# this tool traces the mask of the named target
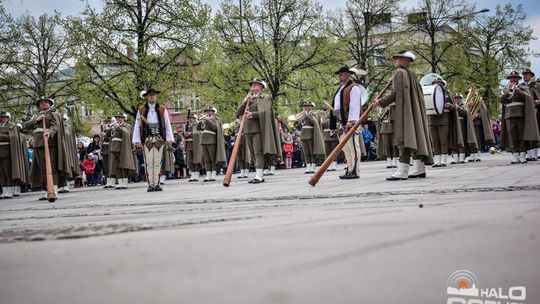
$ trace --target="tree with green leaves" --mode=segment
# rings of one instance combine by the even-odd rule
[[[387,60],[392,56],[393,47],[397,42],[398,36],[393,33],[392,14],[400,14],[399,1],[395,0],[348,0],[344,9],[340,9],[330,12],[328,17],[330,26],[329,31],[337,40],[337,49],[345,55],[350,65],[368,71],[366,76],[359,75],[357,81],[373,92],[382,89],[392,71],[392,67]]]
[[[529,66],[528,56],[530,55],[529,44],[534,38],[532,28],[525,23],[526,15],[523,5],[506,4],[505,6],[497,6],[494,15],[483,15],[462,21],[459,26],[459,32],[462,37],[460,41],[463,49],[468,50],[469,56],[462,57],[460,62],[468,64],[472,72],[468,76],[468,81],[481,85],[484,99],[492,113],[497,112],[500,80],[511,70],[518,70]]]
[[[417,6],[410,11],[406,21],[408,30],[418,34],[414,34],[411,43],[412,50],[421,58],[429,64],[432,73],[440,73],[445,63],[447,53],[457,41],[454,27],[457,21],[463,18],[472,16],[485,11],[473,12],[474,8],[469,5],[466,0],[420,0]]]
[[[140,92],[150,87],[164,90],[163,98],[179,98],[185,82],[191,81],[195,67],[199,67],[201,63],[197,58],[197,48],[210,17],[210,8],[197,0],[108,0],[100,13],[88,6],[81,17],[72,17],[66,23],[74,40],[78,42],[77,55],[77,81],[80,95],[86,102],[110,112],[118,109],[135,117],[137,106],[141,103]]]
[[[3,25],[2,36],[6,35],[10,38],[4,40],[0,45],[0,53],[4,54],[2,65],[5,72],[2,81],[3,87],[8,88],[9,93],[1,95],[8,106],[15,114],[32,111],[34,101],[40,96],[52,96],[61,97],[69,95],[69,88],[72,84],[72,74],[71,63],[73,58],[72,53],[72,42],[65,33],[62,25],[60,15],[58,13],[51,15],[46,14],[36,17],[26,14],[14,20],[8,19],[7,24]]]
[[[243,65],[251,67],[257,76],[262,78],[268,83],[268,90],[273,98],[286,97],[286,88],[295,88],[297,84],[293,76],[302,71],[313,71],[327,63],[335,61],[336,54],[329,40],[325,35],[325,26],[321,5],[308,0],[262,0],[259,5],[255,5],[249,0],[241,0],[238,5],[229,0],[225,0],[215,18],[214,25],[228,57],[240,61]],[[244,81],[248,81],[252,73],[246,73]]]

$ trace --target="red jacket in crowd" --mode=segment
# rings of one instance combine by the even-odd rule
[[[83,165],[85,173],[85,174],[90,175],[94,174],[94,172],[96,164],[94,160],[92,159],[86,159],[83,161]]]
[[[283,146],[283,150],[286,154],[287,156],[291,156],[294,150],[294,148],[293,144],[289,143],[285,143]]]

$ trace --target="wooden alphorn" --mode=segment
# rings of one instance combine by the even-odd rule
[[[244,113],[242,117],[235,141],[235,143],[231,155],[225,176],[223,182],[224,187],[229,187],[231,183],[232,177],[233,172],[235,167],[237,156],[242,138],[246,119],[246,113],[248,112],[250,104],[252,97],[246,99],[246,103]],[[252,94],[249,92],[248,96]]]

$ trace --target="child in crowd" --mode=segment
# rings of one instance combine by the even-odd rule
[[[87,156],[87,159],[84,160],[83,165],[86,176],[87,182],[87,186],[94,186],[95,184],[94,175],[96,164],[96,163],[93,157],[93,153],[89,153]]]

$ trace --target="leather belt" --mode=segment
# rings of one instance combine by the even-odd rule
[[[36,128],[34,131],[34,133],[37,133],[44,132],[44,129],[42,128]]]
[[[218,133],[209,130],[205,130],[201,133],[205,133],[216,134]]]
[[[0,142],[0,146],[5,145],[10,145],[10,143],[8,142]]]
[[[122,141],[122,138],[112,138],[112,141]]]
[[[307,129],[312,129],[315,127],[311,126],[303,126],[302,129],[306,128]]]
[[[507,107],[514,106],[522,106],[526,104],[523,102],[513,102],[508,104],[507,103]]]

